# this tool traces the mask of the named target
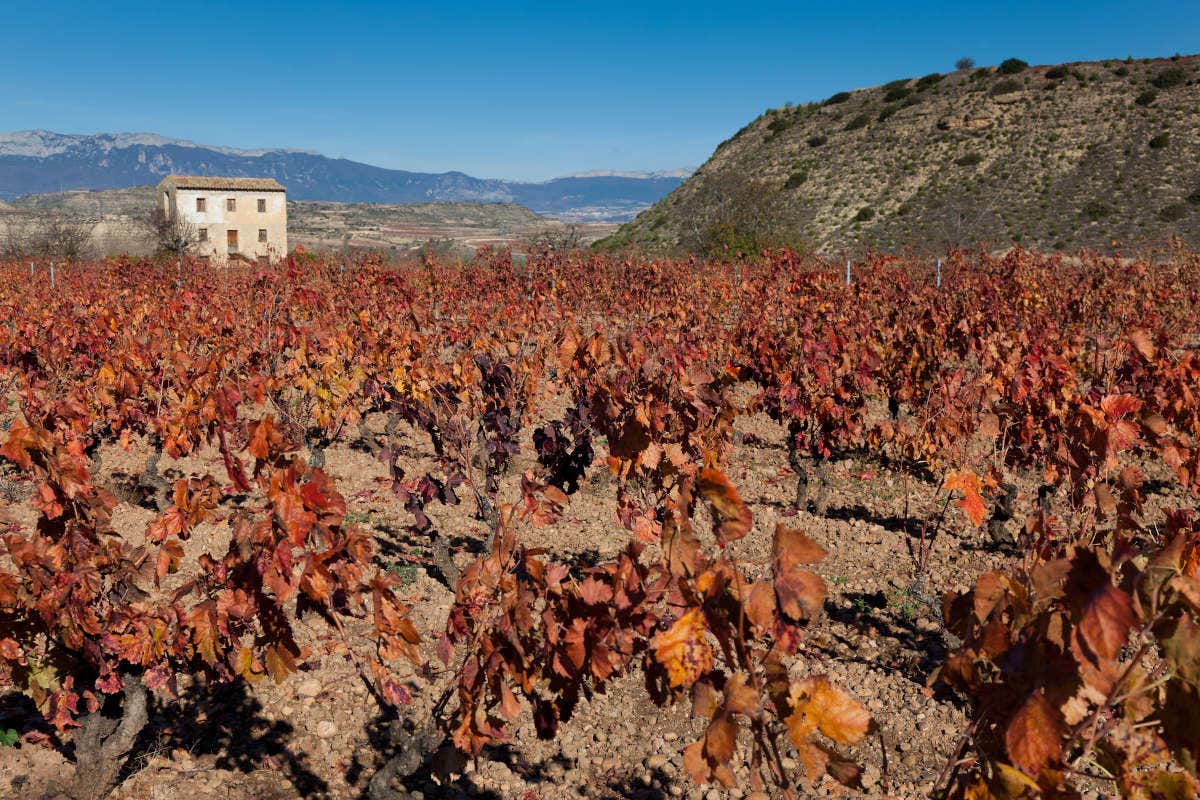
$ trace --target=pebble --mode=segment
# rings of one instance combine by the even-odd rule
[[[644,765],[647,770],[660,770],[668,764],[669,760],[665,755],[659,754],[648,756],[644,761]]]
[[[315,727],[315,732],[318,737],[323,738],[331,737],[337,733],[338,729],[336,723],[330,720],[320,720]]]
[[[297,687],[297,694],[303,698],[314,698],[322,692],[322,684],[317,678],[309,678],[299,683]]]

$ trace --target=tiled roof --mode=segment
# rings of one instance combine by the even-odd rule
[[[232,190],[253,191],[286,191],[284,186],[272,178],[256,178],[193,176],[169,175],[162,180],[160,185],[171,185],[178,189]]]

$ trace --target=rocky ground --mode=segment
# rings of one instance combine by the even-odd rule
[[[866,705],[879,728],[852,753],[865,767],[866,796],[915,797],[928,794],[966,722],[961,702],[929,684],[947,644],[937,612],[923,597],[968,587],[979,573],[1005,562],[1006,552],[952,510],[933,545],[925,594],[913,590],[912,545],[924,519],[938,516],[935,486],[864,461],[846,460],[835,464],[824,516],[792,510],[796,478],[787,465],[782,430],[760,415],[737,420],[744,438],[727,470],[754,513],[753,533],[734,545],[742,563],[767,565],[771,532],[779,520],[806,531],[830,552],[818,568],[831,589],[825,615],[810,634],[807,670],[828,675]],[[321,627],[303,633],[315,654],[302,664],[301,674],[278,686],[266,681],[256,687],[184,688],[181,708],[158,708],[114,797],[118,800],[305,798],[362,798],[367,781],[383,760],[389,728],[348,659],[323,644]],[[510,745],[490,751],[477,765],[443,752],[409,785],[414,797],[534,800],[541,798],[741,798],[742,791],[694,787],[682,773],[680,750],[702,730],[683,707],[658,708],[648,701],[635,672],[584,701],[555,741],[538,741],[528,714]],[[431,663],[441,666],[432,653],[453,596],[421,566],[429,542],[410,532],[408,515],[390,494],[382,463],[361,449],[340,445],[327,453],[327,468],[348,500],[349,520],[376,531],[383,564],[401,576]],[[532,543],[573,559],[611,556],[628,538],[615,519],[615,487],[605,474],[603,446],[587,481],[557,525],[528,532]],[[69,748],[22,745],[0,748],[0,798],[44,797],[69,769]],[[462,507],[433,509],[438,529],[455,532],[460,566],[472,559],[469,546],[483,539],[485,527]],[[117,491],[140,469],[146,451],[102,450],[107,479]],[[114,520],[122,533],[136,540],[155,514],[127,494]],[[219,456],[207,451],[179,462],[162,461],[168,477],[195,472],[221,474]],[[2,510],[4,523],[17,527],[33,524],[33,511],[12,491]],[[187,546],[219,552],[224,525],[207,525]],[[409,432],[411,474],[432,466],[432,454]],[[406,676],[418,687],[440,686],[437,672]],[[833,783],[802,788],[806,797],[842,793]],[[515,477],[533,464],[524,452],[512,471]]]

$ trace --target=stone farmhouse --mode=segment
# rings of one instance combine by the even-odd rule
[[[205,263],[227,265],[239,262],[267,264],[288,254],[286,190],[284,186],[270,178],[205,177],[170,175],[163,179],[158,186],[160,200],[168,214],[172,211],[196,228],[195,254]]]

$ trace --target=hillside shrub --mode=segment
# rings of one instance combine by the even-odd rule
[[[1158,215],[1161,220],[1165,222],[1176,222],[1187,216],[1189,212],[1187,205],[1180,203],[1169,205],[1160,210]]]
[[[1014,79],[1007,79],[996,82],[988,93],[992,96],[996,96],[1023,90],[1023,83]]]
[[[827,141],[827,137],[821,134],[817,134],[809,137],[806,141],[809,146],[815,148],[824,145]]]
[[[777,135],[790,128],[794,124],[792,118],[782,115],[777,115],[767,126],[773,135]]]
[[[981,67],[973,72],[971,77],[972,81],[978,81],[986,78],[991,75],[991,70],[986,67]]]
[[[935,85],[943,79],[944,75],[937,73],[931,73],[920,78],[917,82],[916,87],[917,91],[923,91]]]
[[[843,103],[847,101],[851,98],[851,93],[844,91],[834,94],[825,101],[825,105],[834,105]]]
[[[1187,196],[1186,200],[1187,202],[1193,205],[1200,205],[1200,189]]]
[[[1135,102],[1136,105],[1145,107],[1153,104],[1157,98],[1158,95],[1156,91],[1152,89],[1148,89],[1143,91],[1136,97]]]
[[[1098,200],[1092,200],[1085,204],[1081,209],[1084,216],[1093,221],[1101,219],[1107,216],[1112,212],[1112,208],[1102,201]]]
[[[971,152],[960,157],[954,162],[960,166],[975,166],[983,162],[983,156],[976,152]]]
[[[788,177],[785,183],[785,189],[793,189],[798,187],[805,183],[807,179],[807,172],[801,169],[794,172]]]
[[[1045,77],[1050,80],[1060,80],[1068,76],[1069,72],[1066,67],[1061,65],[1053,67],[1046,71]]]
[[[1018,58],[1009,58],[1000,63],[996,71],[1002,75],[1013,75],[1024,71],[1029,67],[1028,63]]]
[[[866,127],[870,121],[870,115],[865,113],[861,113],[852,119],[845,125],[844,130],[849,131],[857,130]]]
[[[889,118],[896,113],[900,106],[896,105],[887,105],[882,108],[877,118],[877,121],[882,122],[886,121]]]
[[[864,207],[857,212],[852,221],[859,222],[863,222],[872,219],[875,215],[874,209],[870,207]]]
[[[912,91],[908,86],[902,86],[888,90],[883,97],[884,101],[889,103],[898,101],[903,99],[910,95]]]
[[[1148,144],[1150,148],[1155,150],[1165,148],[1169,143],[1169,135],[1167,132],[1163,132],[1150,139]]]
[[[1169,67],[1159,72],[1151,79],[1151,83],[1154,87],[1164,90],[1175,88],[1185,84],[1187,80],[1187,72],[1181,67]]]
[[[1112,72],[1116,77],[1126,77],[1130,74],[1130,70],[1126,66],[1122,65]]]

